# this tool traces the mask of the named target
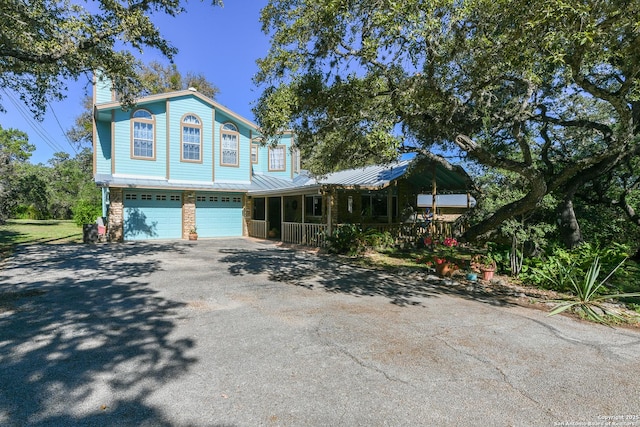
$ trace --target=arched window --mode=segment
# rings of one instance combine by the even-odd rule
[[[222,125],[221,132],[221,165],[226,166],[239,166],[239,134],[238,129],[233,123],[226,123]]]
[[[140,109],[133,112],[131,117],[132,149],[132,158],[149,159],[155,159],[155,120],[152,114],[148,110]]]
[[[184,161],[200,162],[202,158],[201,152],[202,146],[202,123],[198,117],[193,114],[188,114],[183,117],[181,124],[182,145],[181,158]]]

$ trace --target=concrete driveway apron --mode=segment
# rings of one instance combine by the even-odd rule
[[[474,426],[640,425],[640,332],[589,324],[561,316],[547,317],[545,312],[517,306],[499,294],[488,294],[458,283],[403,272],[396,274],[354,268],[329,257],[277,247],[273,243],[244,239],[213,239],[194,242],[172,241],[118,244],[28,247],[0,264],[0,424],[11,426],[127,425],[170,426],[384,426]]]

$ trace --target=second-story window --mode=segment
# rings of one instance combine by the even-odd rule
[[[282,171],[286,170],[286,158],[285,154],[286,152],[286,148],[283,144],[278,146],[269,148],[269,171]]]
[[[221,165],[228,166],[239,166],[239,133],[237,127],[231,123],[226,123],[222,126],[221,133]]]
[[[202,124],[198,117],[192,114],[187,114],[182,120],[182,161],[192,161],[197,162],[201,161],[201,146]]]
[[[292,148],[291,152],[292,164],[292,169],[293,173],[300,173],[301,167],[301,165],[300,152],[298,148]]]
[[[258,163],[258,153],[259,148],[258,144],[252,143],[251,146],[251,163],[255,163],[254,164]]]
[[[155,121],[153,116],[148,110],[140,109],[133,112],[131,121],[132,125],[132,158],[149,159],[155,159],[155,134],[154,129]]]

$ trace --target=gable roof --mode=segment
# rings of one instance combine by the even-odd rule
[[[208,105],[215,110],[220,111],[229,116],[258,131],[258,125],[254,122],[236,113],[224,106],[194,90],[182,90],[180,91],[170,92],[145,96],[135,101],[137,107],[160,101],[165,101],[185,97],[191,97],[196,98]],[[107,103],[96,104],[94,110],[94,114],[97,120],[108,121],[111,119],[110,112],[121,108],[121,103],[118,101],[105,102]]]

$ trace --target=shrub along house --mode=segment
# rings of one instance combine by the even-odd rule
[[[288,242],[320,245],[336,225],[343,222],[354,222],[389,227],[407,222],[420,223],[419,211],[436,212],[435,222],[449,222],[475,202],[466,195],[467,176],[462,169],[449,170],[422,157],[382,166],[375,166],[339,172],[317,179],[300,170],[300,160],[292,133],[282,134],[276,146],[260,146],[257,142],[260,136],[257,125],[192,89],[140,98],[131,112],[123,110],[107,80],[97,79],[94,85],[94,179],[103,192],[103,210],[108,219],[108,236],[111,241],[146,239],[186,239],[194,228],[200,237],[231,237],[247,235],[261,238],[276,237]],[[436,184],[439,192],[457,192],[461,194],[450,206],[438,205],[438,199],[432,197]]]

